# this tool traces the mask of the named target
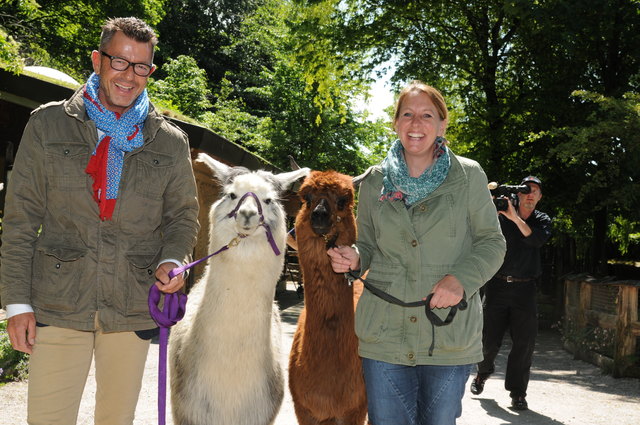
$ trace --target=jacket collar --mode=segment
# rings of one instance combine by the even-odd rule
[[[466,180],[466,174],[457,156],[452,151],[450,156],[451,160],[451,165],[447,176],[441,185],[428,196],[428,198],[439,196],[460,190]]]

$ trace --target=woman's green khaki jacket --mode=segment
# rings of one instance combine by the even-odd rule
[[[87,117],[80,88],[70,99],[45,105],[34,111],[24,131],[8,187],[2,239],[1,289],[3,304],[30,304],[34,309],[37,322],[80,330],[94,330],[97,311],[100,328],[105,332],[142,330],[157,327],[148,312],[147,299],[150,286],[154,284],[157,262],[169,259],[185,262],[191,255],[198,231],[196,189],[186,134],[163,118],[151,105],[143,127],[144,145],[125,154],[119,192],[112,220],[100,221],[97,202],[92,198],[92,178],[84,171],[99,139],[95,123]]]
[[[478,290],[500,268],[507,248],[499,226],[496,210],[487,187],[487,177],[477,162],[451,154],[451,168],[444,182],[432,193],[409,208],[400,200],[379,201],[382,187],[382,171],[377,165],[362,182],[359,194],[357,247],[361,257],[361,270],[368,270],[367,280],[380,289],[406,302],[418,301],[426,297],[437,282],[447,274],[454,275],[463,284],[469,308],[458,312],[451,324],[433,329],[422,308],[401,307],[380,299],[365,289],[357,305],[356,318],[356,332],[359,338],[359,352],[362,357],[403,365],[458,365],[475,363],[482,360],[482,307]],[[449,311],[448,309],[435,309],[436,314],[444,320]],[[431,357],[428,352],[433,340],[435,346]]]

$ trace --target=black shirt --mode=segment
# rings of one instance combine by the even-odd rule
[[[532,231],[531,235],[525,237],[518,228],[516,224],[500,213],[499,220],[503,234],[506,240],[506,253],[503,264],[497,274],[522,278],[536,278],[542,274],[540,248],[544,245],[551,235],[551,220],[548,215],[535,209],[533,212],[525,221]]]

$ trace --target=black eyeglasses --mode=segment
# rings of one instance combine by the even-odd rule
[[[123,71],[127,70],[131,66],[133,66],[134,73],[139,76],[144,77],[148,76],[151,72],[153,68],[153,64],[137,63],[131,62],[123,58],[117,56],[113,56],[101,51],[101,55],[108,57],[110,60],[110,65],[112,69],[119,71]]]

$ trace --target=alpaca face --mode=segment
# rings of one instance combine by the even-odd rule
[[[303,208],[303,213],[308,216],[308,220],[314,233],[325,238],[329,241],[334,236],[341,231],[343,227],[352,225],[353,215],[352,211],[354,200],[353,188],[350,177],[334,172],[314,172],[304,181],[299,193],[304,203]]]
[[[314,232],[319,235],[325,235],[329,233],[334,226],[342,220],[340,213],[344,211],[347,204],[349,202],[348,197],[340,196],[333,192],[326,193],[311,193],[305,194],[304,199],[307,207],[310,211],[311,226]]]

